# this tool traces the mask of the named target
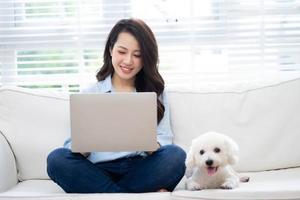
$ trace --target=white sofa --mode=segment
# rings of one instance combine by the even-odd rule
[[[173,193],[112,194],[66,194],[53,182],[48,177],[46,171],[46,157],[51,150],[62,145],[69,133],[69,107],[68,94],[63,94],[56,92],[50,92],[12,87],[0,87],[0,199],[87,199],[118,200],[147,199],[151,200],[224,199],[277,199],[300,199],[300,78],[296,79],[273,84],[266,84],[262,86],[244,87],[234,84],[218,89],[214,86],[209,89],[205,87],[192,91],[168,91],[170,106],[172,127],[175,137],[174,142],[187,150],[193,138],[209,130],[219,131],[232,137],[240,145],[240,163],[234,168],[250,177],[250,182],[241,184],[239,188],[231,190],[216,190],[188,191],[184,190],[184,177]]]

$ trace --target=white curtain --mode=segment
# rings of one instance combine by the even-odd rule
[[[119,19],[134,17],[143,19],[153,30],[158,41],[160,57],[159,69],[165,80],[167,87],[181,87],[192,88],[204,80],[216,80],[226,77],[232,79],[252,79],[259,74],[284,73],[299,73],[300,69],[300,0],[150,0],[15,0],[0,0],[0,85],[14,85],[33,88],[41,88],[49,90],[61,90],[75,92],[85,84],[96,81],[95,75],[102,63],[102,54],[107,35],[112,27]]]

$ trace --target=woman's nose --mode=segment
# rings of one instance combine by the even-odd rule
[[[128,56],[127,54],[124,60],[124,63],[128,65],[132,64],[132,57],[129,53]]]

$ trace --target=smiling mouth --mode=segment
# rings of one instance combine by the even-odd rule
[[[121,65],[120,69],[121,67],[122,72],[127,74],[131,72],[133,69],[128,67],[122,67]]]
[[[218,169],[218,167],[213,167],[209,166],[211,167],[207,167],[207,172],[209,176],[213,176],[215,173],[216,175],[216,173]]]

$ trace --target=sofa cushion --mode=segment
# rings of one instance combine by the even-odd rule
[[[17,183],[17,172],[15,160],[14,156],[12,152],[9,144],[4,136],[0,129],[0,178],[0,193],[7,190],[9,188],[13,186]]]
[[[0,194],[0,197],[7,196],[15,197],[26,196],[35,196],[56,195],[65,194],[65,193],[57,184],[50,180],[25,180],[27,181],[22,181],[7,191]]]
[[[286,169],[269,171],[246,173],[242,174],[250,177],[250,181],[247,183],[241,183],[239,187],[235,189],[231,190],[214,189],[197,191],[177,190],[172,193],[172,198],[170,199],[177,200],[197,199],[201,199],[232,200],[241,200],[245,199],[250,200],[260,200],[264,199],[267,200],[274,199],[279,200],[300,199],[300,168],[294,168],[290,169]]]
[[[9,142],[14,153],[16,160],[19,180],[38,179],[47,179],[49,178],[46,171],[46,158],[50,151],[59,146],[62,146],[64,141],[69,134],[69,107],[68,96],[52,92],[47,92],[22,88],[8,87],[4,87],[0,89],[0,127],[1,131],[5,136]]]
[[[48,199],[63,200],[65,199],[68,200],[72,199],[77,200],[100,200],[98,199],[105,200],[141,200],[139,199],[148,200],[170,200],[170,192],[151,193],[131,194],[126,193],[110,194],[106,193],[102,194],[74,194],[76,193],[69,194],[65,193],[60,187],[50,180],[28,180],[21,182],[11,189],[3,193],[0,193],[0,199],[4,198],[11,199],[40,199],[44,200]]]
[[[187,150],[191,143],[192,139],[205,132],[210,131],[217,131],[228,135],[234,139],[238,144],[240,148],[240,161],[236,168],[239,171],[259,171],[300,166],[300,147],[299,143],[300,137],[300,77],[298,79],[287,81],[281,83],[238,92],[233,91],[221,92],[216,91],[212,92],[203,92],[199,91],[195,92],[181,92],[175,91],[169,92],[169,98],[171,117],[171,123],[175,138],[174,142],[178,144]]]
[[[21,182],[14,187],[4,193],[0,193],[0,199],[4,198],[17,199],[55,199],[59,200],[62,199],[106,199],[108,200],[137,199],[161,200],[166,199],[183,200],[194,199],[216,199],[220,200],[224,199],[228,200],[245,199],[251,200],[260,199],[275,199],[279,200],[283,199],[287,200],[292,199],[300,199],[300,168],[294,168],[292,169],[287,169],[261,172],[243,173],[243,175],[250,176],[250,182],[246,183],[241,183],[240,187],[232,190],[224,190],[220,189],[196,191],[187,191],[182,188],[179,188],[171,194],[171,199],[170,197],[170,193],[154,193],[132,194],[65,194],[63,190],[51,180],[30,180]]]

